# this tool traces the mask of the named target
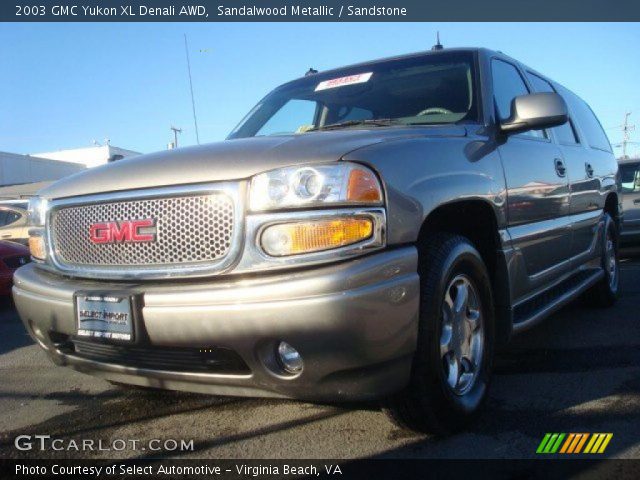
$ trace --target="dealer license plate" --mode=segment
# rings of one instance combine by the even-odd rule
[[[77,336],[100,338],[125,341],[131,341],[133,337],[133,323],[130,297],[105,294],[80,294],[76,295],[77,303]]]

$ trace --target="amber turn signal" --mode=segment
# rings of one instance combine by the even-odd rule
[[[350,217],[335,219],[325,219],[303,222],[271,225],[263,231],[261,238],[261,246],[268,255],[277,256],[293,255],[320,251],[343,247],[363,241],[371,237],[373,233],[373,221],[369,218]]]
[[[38,235],[31,235],[29,238],[28,243],[31,256],[36,259],[43,260],[46,258],[46,252],[44,240],[42,236]]]
[[[382,194],[379,183],[374,175],[371,171],[357,168],[351,171],[349,175],[347,190],[347,201],[352,202],[367,202],[378,203],[382,201]]]

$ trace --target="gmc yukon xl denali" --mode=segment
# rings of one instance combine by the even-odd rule
[[[616,185],[617,165],[605,133],[587,104],[560,84],[501,53],[482,49],[445,49],[364,63],[319,73],[313,71],[268,93],[223,142],[145,155],[82,172],[47,187],[30,204],[30,246],[34,262],[17,270],[13,293],[18,311],[31,336],[56,362],[119,384],[225,395],[287,397],[321,402],[380,399],[393,421],[415,430],[447,433],[461,428],[477,413],[488,393],[495,348],[585,292],[594,305],[609,306],[617,299],[619,276],[617,249],[621,209]]]

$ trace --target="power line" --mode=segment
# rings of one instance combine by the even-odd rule
[[[188,71],[189,80],[191,97],[193,116],[194,120],[195,129],[197,144],[200,145],[196,112],[194,96],[191,70],[190,65],[190,61],[188,49],[187,37],[185,33],[184,35],[185,51],[186,55]]]

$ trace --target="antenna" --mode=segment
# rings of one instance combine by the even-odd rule
[[[439,31],[437,31],[437,41],[435,45],[433,46],[431,50],[433,51],[437,51],[445,49],[444,48],[444,47],[440,42]]]
[[[187,62],[188,71],[190,88],[192,107],[194,121],[195,129],[197,144],[200,145],[198,127],[196,113],[195,103],[193,89],[192,79],[189,56],[187,38],[186,34],[184,34],[185,50]]]
[[[182,133],[182,129],[171,125],[170,130],[172,130],[174,134],[174,148],[177,148],[178,146],[178,138],[177,134],[180,133]]]

